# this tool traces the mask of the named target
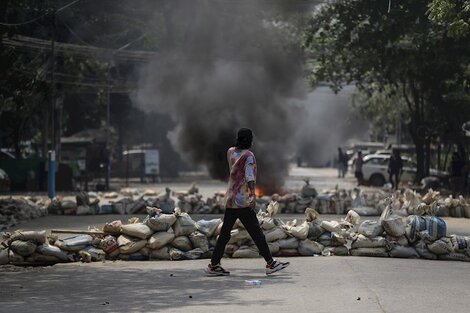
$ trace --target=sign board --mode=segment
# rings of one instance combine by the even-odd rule
[[[149,150],[145,150],[145,175],[159,175],[159,150],[155,149],[147,149]]]

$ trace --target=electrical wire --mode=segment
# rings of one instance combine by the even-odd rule
[[[0,25],[8,27],[12,27],[26,25],[35,22],[40,19],[44,17],[49,14],[49,12],[45,12],[45,13],[37,17],[27,21],[19,23],[6,23],[0,22]],[[64,10],[80,1],[81,0],[75,0],[60,8],[56,10],[56,13],[58,13]]]
[[[72,29],[64,20],[60,19],[61,22],[72,35],[80,42],[88,46],[93,47],[94,45],[89,43],[81,38],[81,37],[76,34]]]
[[[49,14],[48,13],[48,12],[45,13],[37,17],[27,21],[20,23],[4,23],[0,22],[0,25],[10,27],[26,25],[31,23],[35,22],[40,19]]]

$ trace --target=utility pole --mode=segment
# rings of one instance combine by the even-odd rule
[[[106,160],[106,173],[105,186],[106,190],[109,190],[110,173],[111,159],[111,153],[110,132],[110,90],[109,83],[110,85],[109,79],[111,66],[109,64],[108,67],[106,82],[106,93],[107,97],[106,108],[106,155],[107,159]]]
[[[51,131],[51,146],[50,150],[55,151],[56,147],[55,124],[55,103],[56,99],[55,72],[55,54],[56,20],[56,11],[54,7],[51,10],[51,69],[50,67],[51,78],[50,104]]]
[[[55,91],[55,79],[54,75],[55,67],[55,52],[56,18],[55,14],[56,14],[55,8],[51,8],[51,78],[50,99],[51,135],[51,146],[50,150],[48,154],[48,195],[50,199],[55,198],[55,186],[56,162],[55,129],[55,102],[56,98]]]

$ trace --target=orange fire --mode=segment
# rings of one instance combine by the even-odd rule
[[[259,198],[263,196],[264,194],[261,188],[257,187],[255,187],[255,194],[257,198]]]

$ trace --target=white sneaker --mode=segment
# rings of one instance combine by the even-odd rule
[[[290,265],[290,262],[283,262],[275,260],[274,260],[271,265],[267,264],[266,267],[266,275],[269,275],[279,271],[285,268]]]

